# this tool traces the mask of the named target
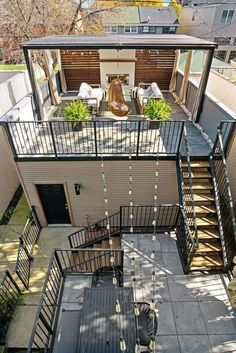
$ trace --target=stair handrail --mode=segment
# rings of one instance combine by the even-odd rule
[[[94,243],[100,240],[102,240],[109,235],[109,233],[107,227],[107,217],[106,217],[96,222],[92,223],[92,224],[81,229],[75,232],[68,235],[68,240],[71,248],[74,248],[85,247]],[[118,211],[108,217],[110,225],[110,235],[113,235],[120,231],[120,226],[119,222],[117,222],[117,226],[113,230],[112,222],[115,218],[120,219],[120,212]],[[93,239],[88,239],[89,237],[89,233],[100,229],[104,231],[101,233],[98,232],[97,237],[95,232],[94,237]]]
[[[212,150],[209,155],[210,164],[213,180],[213,185],[216,201],[216,206],[217,216],[219,224],[219,231],[221,239],[222,245],[225,242],[224,237],[224,231],[228,234],[228,229],[226,230],[224,226],[220,196],[221,192],[220,193],[221,188],[219,188],[216,172],[216,169],[214,161],[214,156],[220,156],[222,163],[223,167],[224,179],[226,186],[225,190],[227,194],[226,196],[228,200],[227,201],[227,207],[229,207],[230,215],[232,222],[232,229],[234,236],[234,240],[235,252],[236,250],[236,219],[233,204],[232,194],[231,192],[226,160],[222,135],[220,128],[218,128],[216,138]],[[232,264],[227,264],[227,254],[224,246],[222,246],[223,259],[225,267],[228,267]],[[232,263],[232,258],[231,261]]]
[[[179,148],[178,155],[178,159],[179,175],[180,181],[179,183],[180,199],[186,214],[191,213],[192,214],[193,224],[189,224],[188,218],[186,215],[186,221],[187,221],[195,242],[196,246],[198,247],[199,242],[198,241],[198,234],[196,218],[195,204],[193,192],[193,184],[192,177],[191,164],[191,160],[189,150],[189,142],[188,144],[186,125],[184,125],[183,135],[183,145],[185,150],[188,173],[188,189],[184,188],[185,184],[186,184],[183,177],[182,156],[180,149]],[[190,207],[186,205],[186,202],[185,197],[187,194],[187,190],[189,190],[189,195],[190,199],[187,201],[190,201]],[[194,230],[191,229],[192,225]]]
[[[180,205],[180,214],[182,214],[184,222],[185,230],[185,238],[187,238],[187,234],[188,235],[191,241],[191,244],[193,248],[193,252],[192,250],[191,255],[188,259],[188,261],[184,265],[185,269],[185,273],[188,273],[190,269],[191,263],[196,251],[196,245],[195,240],[192,234],[192,232],[189,225],[187,221],[187,218],[186,211],[183,206]],[[188,255],[187,253],[186,255]]]

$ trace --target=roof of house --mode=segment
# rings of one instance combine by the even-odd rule
[[[170,7],[139,7],[140,21],[142,23],[147,23],[150,25],[164,25],[177,24],[179,23],[174,9]]]
[[[22,48],[33,49],[107,49],[152,49],[150,48],[159,49],[206,49],[215,48],[219,45],[216,43],[198,38],[185,35],[167,34],[153,36],[149,34],[116,35],[112,34],[108,34],[97,36],[65,35],[57,35],[33,39],[31,41],[22,43]]]
[[[102,21],[104,25],[121,25],[119,26],[126,25],[159,25],[157,26],[177,24],[179,23],[174,9],[170,7],[147,7],[127,6],[123,6],[125,7],[120,7],[113,10],[108,16],[106,12],[102,13]]]

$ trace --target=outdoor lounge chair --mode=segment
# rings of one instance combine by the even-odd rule
[[[79,92],[77,96],[77,98],[84,101],[93,109],[94,113],[98,113],[101,101],[102,101],[104,93],[104,91],[101,87],[100,89],[100,85],[88,85],[87,83],[83,82],[80,86]],[[95,86],[96,86],[96,88],[92,88]]]
[[[147,103],[150,98],[159,99],[163,98],[163,95],[156,82],[152,82],[154,83],[139,83],[139,87],[138,87],[136,92],[137,96],[138,103],[140,107],[140,110],[143,112],[144,107]]]

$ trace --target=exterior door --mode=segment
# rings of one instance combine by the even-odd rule
[[[67,203],[63,184],[45,184],[43,185],[37,185],[38,192],[44,211],[48,224],[70,224],[71,222]]]

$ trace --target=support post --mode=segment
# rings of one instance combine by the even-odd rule
[[[202,110],[205,97],[206,86],[207,86],[209,75],[214,53],[214,48],[211,48],[210,50],[209,48],[202,73],[200,82],[196,96],[192,114],[192,120],[198,123],[199,121]]]
[[[38,120],[43,120],[44,118],[44,113],[43,108],[40,103],[40,100],[38,94],[37,84],[34,72],[33,64],[30,56],[29,55],[29,51],[27,48],[23,47],[23,50],[26,64],[28,72],[32,90],[33,98],[37,115]]]

